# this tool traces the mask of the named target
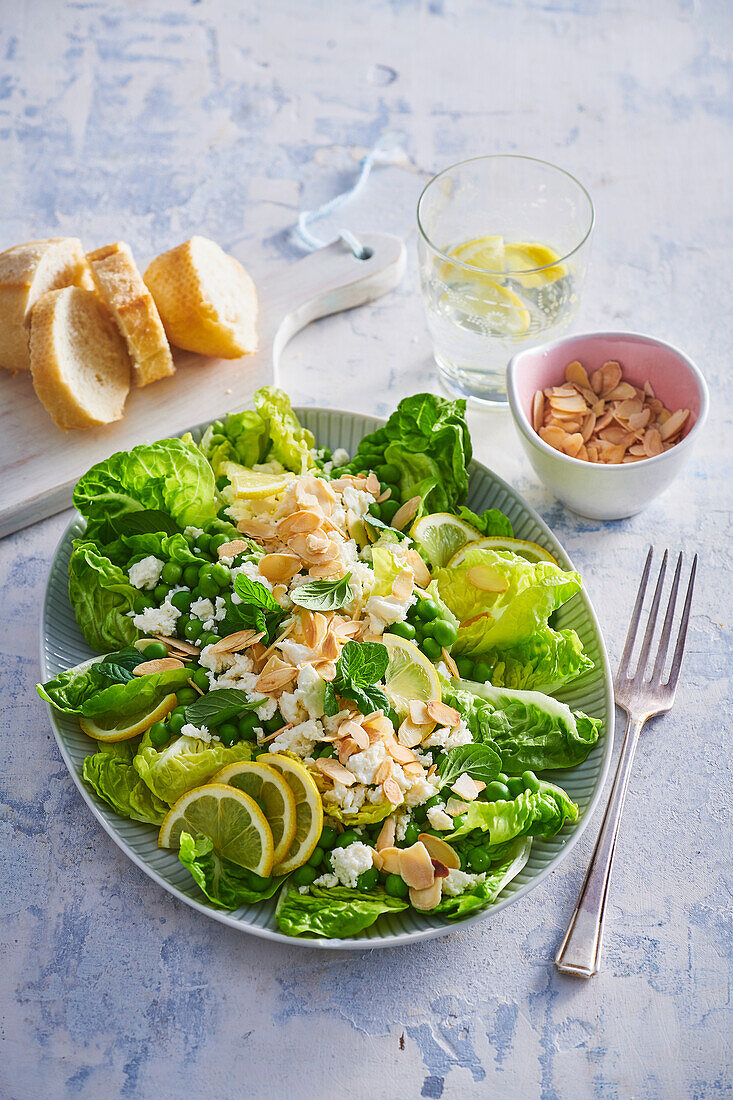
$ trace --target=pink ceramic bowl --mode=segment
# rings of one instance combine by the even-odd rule
[[[537,475],[558,499],[579,515],[602,520],[621,519],[638,513],[669,485],[688,458],[706,420],[709,401],[707,386],[699,369],[687,356],[669,344],[645,335],[632,333],[599,332],[567,337],[519,353],[510,360],[507,372],[508,399],[522,445]],[[648,379],[655,393],[670,411],[690,408],[684,436],[678,444],[663,454],[631,464],[601,465],[566,456],[545,443],[533,429],[531,415],[534,391],[563,383],[566,365],[578,359],[589,375],[609,360],[619,361],[624,379],[641,388]]]

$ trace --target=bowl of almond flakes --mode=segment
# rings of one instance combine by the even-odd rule
[[[706,419],[709,401],[707,386],[699,368],[683,353],[667,343],[642,334],[601,332],[570,336],[517,354],[508,364],[507,383],[509,403],[522,446],[541,482],[572,511],[589,518],[604,520],[622,519],[640,512],[670,484],[688,458]]]

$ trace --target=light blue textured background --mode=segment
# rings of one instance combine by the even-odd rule
[[[0,1096],[27,1100],[63,1097],[482,1097],[664,1100],[730,1096],[730,820],[728,659],[730,587],[730,330],[731,8],[727,0],[523,0],[270,1],[4,2],[0,22],[0,248],[34,237],[76,233],[90,248],[124,236],[142,260],[198,231],[237,251],[256,274],[298,255],[286,234],[301,206],[314,206],[344,185],[362,152],[387,128],[405,134],[406,164],[379,172],[346,224],[410,234],[410,265],[401,289],[372,306],[319,323],[299,337],[287,354],[283,379],[296,401],[387,413],[400,396],[435,384],[416,280],[412,210],[423,181],[434,171],[469,154],[516,151],[555,160],[581,177],[595,198],[598,220],[591,273],[579,325],[647,330],[684,347],[709,376],[714,404],[706,438],[680,480],[642,516],[609,526],[575,519],[541,489],[521,454],[506,415],[470,414],[478,456],[515,484],[550,523],[584,573],[616,663],[647,542],[702,552],[696,609],[677,708],[644,734],[618,847],[602,973],[587,984],[557,975],[550,960],[573,905],[597,830],[596,820],[566,863],[527,900],[476,928],[413,948],[346,956],[283,948],[235,933],[171,900],[125,859],[92,819],[61,762],[36,695],[38,622],[47,566],[67,516],[59,516],[0,543],[2,693],[0,1003]]]

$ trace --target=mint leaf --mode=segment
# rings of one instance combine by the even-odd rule
[[[448,787],[457,780],[460,775],[466,773],[472,778],[488,784],[494,780],[501,770],[501,759],[497,752],[490,745],[483,743],[460,746],[450,750],[441,763],[439,770],[441,782],[441,787]]]
[[[343,577],[335,581],[317,580],[299,586],[289,594],[292,602],[306,609],[318,611],[331,611],[342,607],[353,598],[353,591],[348,582],[352,573],[348,573]]]
[[[278,626],[287,613],[280,606],[269,591],[263,584],[251,580],[240,573],[235,579],[234,590],[243,602],[231,605],[222,624],[222,631],[228,634],[240,629],[249,628],[266,634],[268,644],[273,641]]]
[[[212,728],[228,721],[244,712],[255,710],[264,700],[264,696],[255,700],[249,701],[243,691],[236,689],[215,689],[202,696],[186,707],[185,715],[186,721],[198,726]]]
[[[270,591],[260,582],[253,581],[244,575],[240,573],[236,578],[234,584],[234,590],[244,604],[253,604],[267,611],[279,612],[282,610]]]
[[[386,672],[389,661],[388,651],[384,645],[379,643],[348,641],[343,649],[336,666],[336,676],[330,687],[332,692],[326,694],[326,706],[336,706],[335,710],[326,710],[327,714],[337,713],[336,695],[351,699],[359,708],[362,713],[366,714],[378,709],[388,710],[389,701],[385,691],[378,684]]]
[[[133,679],[135,667],[146,660],[143,654],[132,645],[117,652],[106,655],[96,666],[99,673],[109,681],[123,683]]]

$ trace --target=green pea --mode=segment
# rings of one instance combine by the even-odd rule
[[[454,625],[444,619],[437,619],[432,625],[432,636],[439,645],[448,648],[456,641],[457,635],[457,631]]]
[[[198,587],[201,593],[204,598],[213,599],[219,594],[219,586],[214,578],[208,575],[201,578],[199,581]]]
[[[133,598],[133,607],[137,615],[140,614],[149,607],[151,606],[152,602],[149,596],[142,593],[140,593]]]
[[[296,869],[293,873],[293,881],[296,886],[309,886],[318,876],[316,869],[307,864]]]
[[[421,647],[426,656],[433,662],[438,660],[441,656],[441,649],[437,642],[432,638],[426,637],[423,642]]]
[[[178,636],[182,638],[185,637],[185,631],[188,623],[192,621],[190,616],[186,614],[181,614],[176,622],[176,632]]]
[[[482,847],[475,847],[469,851],[467,858],[468,865],[471,871],[475,873],[482,873],[488,870],[491,862],[490,856],[487,850]]]
[[[161,574],[162,581],[171,586],[178,584],[183,574],[183,567],[175,561],[168,561],[163,567]]]
[[[173,594],[170,599],[170,604],[180,611],[184,612],[189,610],[194,597],[191,592],[183,591],[183,590]]]
[[[406,898],[409,892],[409,888],[402,878],[396,874],[389,874],[386,878],[384,885],[385,892],[390,896],[397,898]]]
[[[381,506],[375,502],[369,505],[369,511],[370,515],[377,519],[381,519]]]
[[[510,800],[510,793],[508,788],[505,784],[496,780],[487,785],[484,794],[488,801]]]
[[[421,599],[417,605],[417,614],[423,621],[428,622],[432,621],[438,617],[440,613],[438,606],[433,600],[425,599]]]
[[[521,778],[526,789],[536,793],[541,789],[541,783],[533,771],[528,770],[523,772]]]
[[[199,668],[193,673],[192,678],[193,681],[202,691],[207,692],[209,689],[209,680],[207,672],[205,668]]]
[[[393,485],[399,484],[401,476],[401,471],[394,463],[386,463],[376,467],[375,472],[380,481]]]
[[[507,784],[509,778],[507,774],[503,772],[499,772],[495,779],[499,782]]]
[[[205,631],[198,637],[198,645],[202,648],[214,644],[219,641],[219,635],[211,631]]]
[[[521,777],[513,776],[506,779],[506,784],[511,798],[514,799],[523,793],[525,788]]]
[[[184,628],[185,637],[194,643],[201,633],[203,628],[199,619],[191,618]]]
[[[384,522],[390,525],[400,506],[400,501],[391,497],[380,504],[381,513],[381,517]]]
[[[183,573],[183,582],[187,587],[192,588],[198,583],[199,567],[193,563],[186,566]]]
[[[255,736],[254,731],[256,726],[259,725],[259,720],[255,712],[249,712],[240,719],[237,726],[241,740],[254,740]]]
[[[189,690],[187,689],[179,689],[176,694],[178,702],[178,704],[171,713],[169,718],[169,722],[173,721],[173,719],[182,719],[184,724],[186,720],[185,711],[186,713],[186,706],[180,702],[179,696],[181,690]]]
[[[148,660],[156,660],[166,658],[168,654],[168,650],[164,643],[160,642],[153,642],[146,646],[143,652],[143,656]]]
[[[178,706],[182,706],[185,707],[194,702],[200,697],[198,693],[194,688],[188,687],[184,687],[177,689],[176,694]]]
[[[371,867],[360,874],[357,878],[357,887],[364,891],[369,891],[374,889],[378,884],[378,872],[375,867]]]
[[[273,733],[282,728],[285,724],[284,720],[280,714],[277,711],[272,718],[264,722],[264,727],[269,733]]]
[[[200,550],[205,553],[209,552],[210,548],[210,536],[204,533],[197,537],[196,542],[196,547]]]
[[[169,730],[165,723],[158,721],[153,724],[150,728],[149,733],[150,740],[153,746],[159,747],[165,744],[169,739]]]
[[[359,841],[359,836],[354,830],[346,830],[340,836],[335,846],[342,848],[348,847],[351,844]]]
[[[404,844],[405,847],[409,847],[418,841],[420,831],[415,823],[410,822],[405,829]]]
[[[472,661],[465,657],[457,657],[456,662],[461,679],[471,680],[473,679],[474,665]]]
[[[225,745],[230,746],[239,740],[239,731],[237,725],[227,722],[217,727],[217,732],[221,740]]]
[[[404,639],[410,640],[414,639],[416,634],[415,627],[408,622],[396,622],[389,627],[389,632],[398,636]]]
[[[491,676],[491,667],[484,661],[479,660],[475,665],[473,672],[473,679],[477,682],[485,682],[489,680]]]
[[[262,892],[269,886],[271,879],[270,877],[262,877],[252,871],[248,871],[246,876],[249,887],[254,891]]]
[[[178,714],[174,711],[171,715],[168,722],[168,727],[171,734],[175,736],[178,736],[186,722],[185,716],[182,714]]]
[[[324,849],[317,845],[307,862],[312,867],[318,867],[323,862],[325,855]]]
[[[162,604],[167,596],[170,589],[170,586],[166,584],[158,584],[153,591],[153,595],[154,601],[158,604]]]
[[[229,568],[219,562],[215,562],[210,569],[210,575],[220,588],[229,585],[231,580],[231,573]]]
[[[328,825],[325,825],[322,830],[318,845],[323,849],[330,849],[335,845],[338,835],[335,829]]]

